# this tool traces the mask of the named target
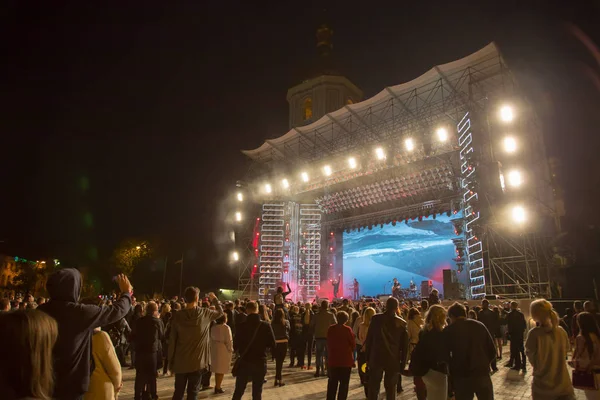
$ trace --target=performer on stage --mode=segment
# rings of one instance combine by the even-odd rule
[[[356,278],[354,278],[353,283],[354,300],[359,300],[359,283]]]
[[[417,290],[417,286],[412,278],[411,277],[410,286],[410,293],[412,297],[415,297],[416,295]]]
[[[339,274],[337,278],[333,280],[330,280],[331,283],[333,287],[333,295],[334,299],[338,298],[339,289],[341,274]]]
[[[392,297],[399,299],[401,298],[401,285],[398,281],[397,278],[393,278],[392,295]]]
[[[283,292],[283,288],[281,287],[277,287],[277,290],[273,297],[275,305],[275,308],[284,308],[284,304],[286,300],[286,296],[290,294],[291,293],[291,289],[288,282],[287,287],[288,291],[287,292]]]

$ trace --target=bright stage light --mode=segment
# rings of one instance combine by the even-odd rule
[[[412,138],[407,138],[405,141],[405,146],[406,150],[410,151],[414,150],[415,144],[414,146],[414,142]]]
[[[512,210],[511,212],[513,221],[520,224],[525,222],[526,220],[526,213],[525,209],[521,206],[513,206]]]
[[[523,181],[522,176],[520,171],[516,170],[513,170],[508,173],[508,184],[513,187],[519,187],[522,183]]]
[[[270,194],[272,192],[272,188],[270,184],[265,184],[264,189],[267,194]]]
[[[348,160],[348,164],[351,169],[355,169],[357,167],[357,163],[355,158],[354,157],[350,157]]]
[[[231,257],[233,261],[239,261],[239,255],[237,251],[233,251],[235,252],[232,252]]]
[[[238,192],[237,195],[237,200],[240,202],[244,201],[243,200],[243,194],[240,192]]]
[[[329,176],[333,173],[332,172],[331,166],[327,165],[326,164],[323,168],[323,173],[324,171],[325,176]]]
[[[236,221],[240,222],[242,220],[242,216],[241,211],[240,213],[239,211],[235,213],[235,217]]]
[[[385,153],[383,149],[384,148],[379,147],[375,149],[375,153],[378,160],[382,160],[385,159]]]
[[[511,106],[505,105],[500,108],[500,119],[504,122],[511,122],[514,118],[513,110]]]
[[[503,142],[504,150],[508,153],[514,153],[517,149],[517,143],[514,137],[505,137]]]
[[[281,182],[283,188],[285,189],[289,188],[290,184],[289,186],[289,181],[287,179],[283,179]]]
[[[309,181],[309,176],[307,172],[302,172],[301,175],[302,181],[306,183],[307,182]]]
[[[448,137],[448,132],[445,127],[441,127],[436,130],[436,133],[439,141],[442,142],[443,142],[447,141]]]

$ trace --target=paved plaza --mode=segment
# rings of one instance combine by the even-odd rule
[[[263,388],[263,400],[294,400],[298,399],[315,400],[324,400],[326,396],[327,378],[313,378],[314,370],[309,371],[283,367],[283,379],[286,385],[280,388],[273,387],[275,367],[274,363],[268,362],[267,382]],[[504,358],[498,363],[500,371],[492,376],[495,392],[495,400],[524,399],[531,399],[531,367],[525,375],[501,366],[508,359],[508,353]],[[212,389],[200,393],[198,399],[230,399],[233,392],[235,379],[229,373],[225,378],[222,386],[226,394],[215,395]],[[171,399],[173,391],[174,377],[159,377],[158,382],[158,395],[161,400]],[[135,371],[129,370],[124,370],[124,386],[119,397],[122,400],[133,400],[133,386]],[[348,399],[356,400],[365,398],[363,389],[360,383],[357,371],[353,368]],[[416,399],[412,383],[412,378],[403,377],[403,384],[404,392],[396,396],[398,400],[411,400]],[[249,384],[243,399],[251,399],[251,384]],[[585,399],[583,392],[576,389],[577,399]],[[214,378],[211,378],[211,385],[214,385]]]

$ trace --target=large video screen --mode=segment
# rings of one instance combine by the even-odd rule
[[[451,239],[457,238],[451,220],[463,216],[459,214],[448,217],[445,213],[434,218],[432,216],[419,220],[399,221],[394,225],[373,226],[372,231],[365,227],[360,231],[344,232],[343,241],[343,276],[345,288],[351,286],[354,278],[359,281],[360,295],[373,296],[380,294],[391,293],[391,281],[396,277],[401,284],[403,289],[408,288],[412,279],[420,292],[421,281],[432,280],[433,286],[443,293],[443,269],[457,269],[453,260],[456,256],[456,249]],[[459,274],[459,281],[466,282],[465,271]]]

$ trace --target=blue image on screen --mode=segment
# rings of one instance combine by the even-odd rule
[[[361,296],[372,296],[391,293],[391,281],[396,277],[403,288],[408,288],[412,279],[420,292],[422,281],[433,281],[433,286],[443,294],[443,269],[457,269],[454,259],[456,255],[456,249],[451,239],[462,237],[456,235],[451,220],[462,217],[462,212],[449,217],[445,214],[437,215],[435,220],[432,216],[419,220],[398,221],[395,226],[391,224],[373,226],[372,231],[365,227],[360,231],[355,230],[349,233],[343,232],[343,276],[345,288],[351,286],[354,278],[358,279]],[[458,275],[460,282],[467,283],[466,270]]]

